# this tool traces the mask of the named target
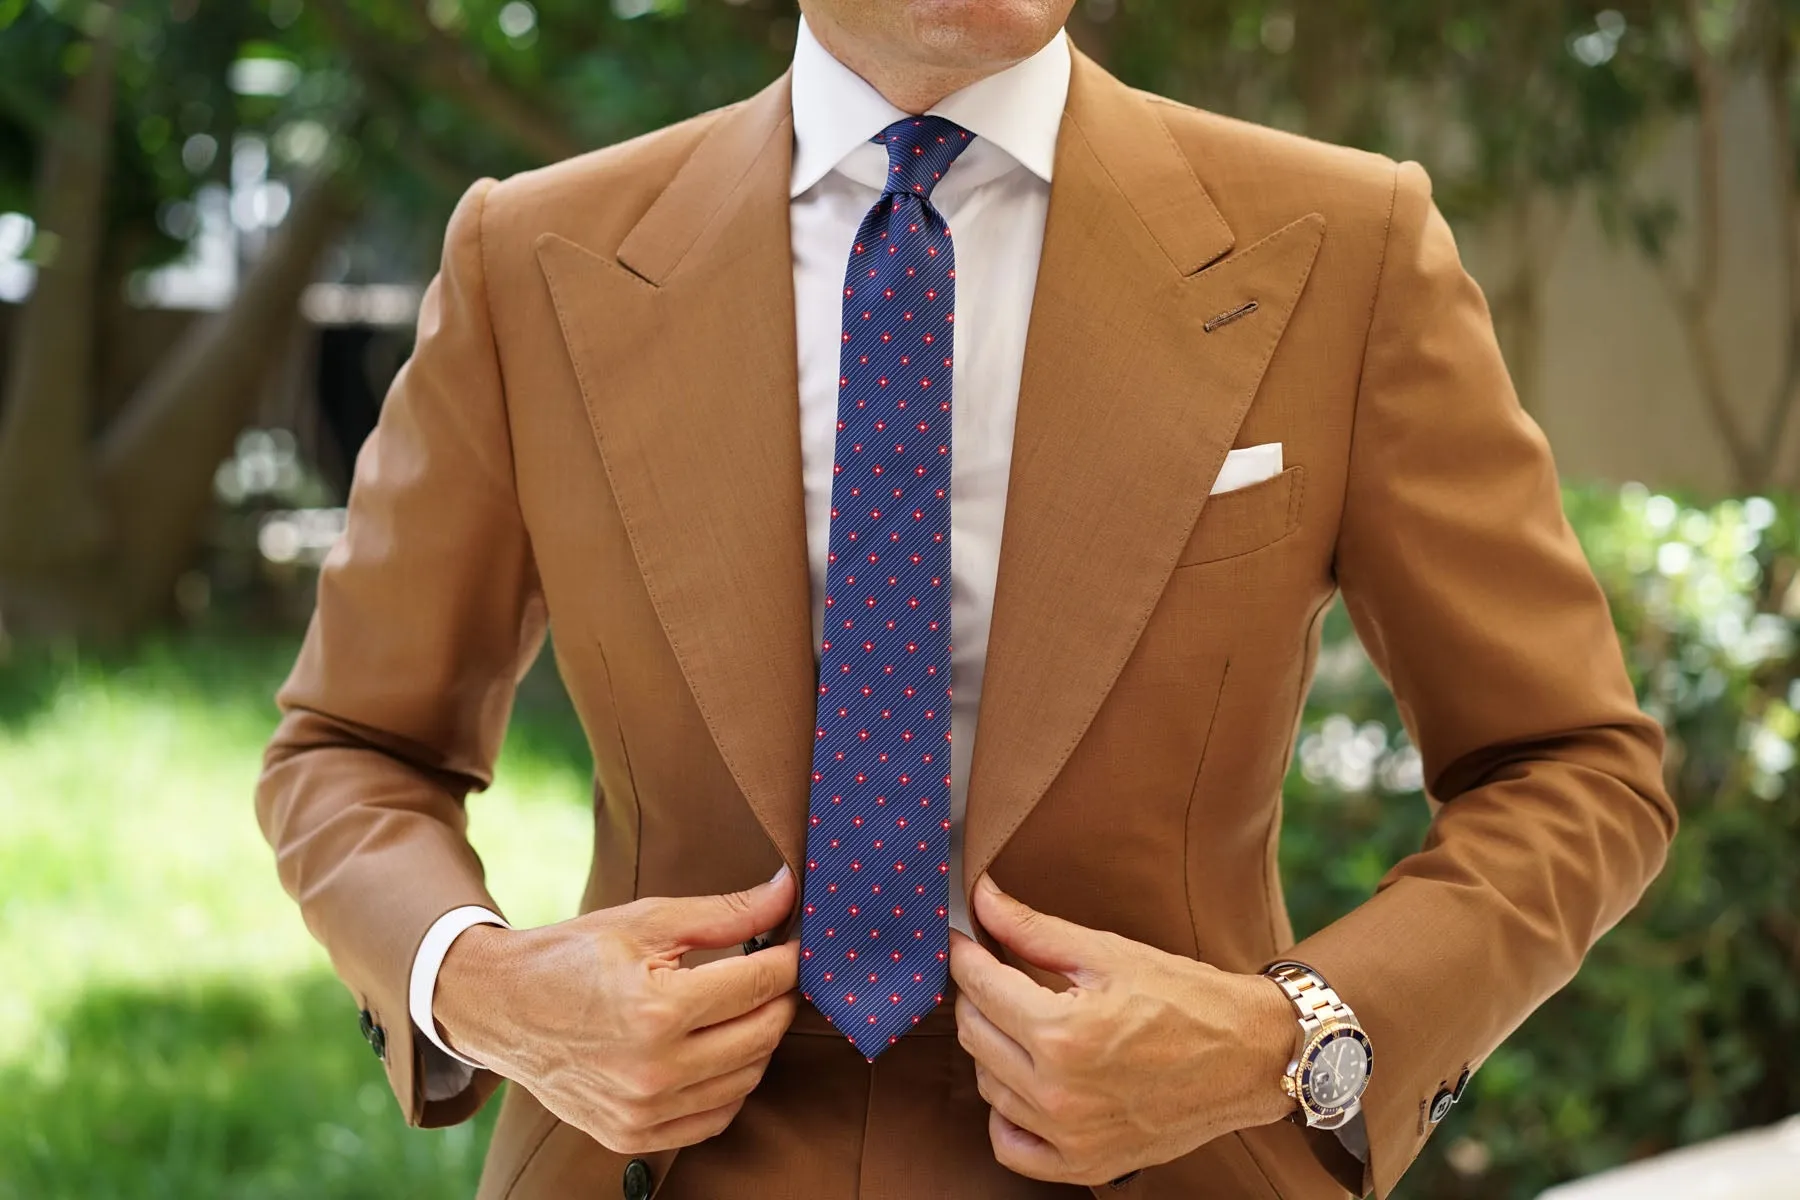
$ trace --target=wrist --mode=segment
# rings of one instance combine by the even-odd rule
[[[507,1008],[498,994],[511,973],[504,967],[517,934],[509,928],[483,924],[469,927],[453,941],[443,957],[432,999],[432,1014],[440,1036],[455,1052],[484,1063],[490,1061],[489,1047],[495,1042],[489,1024]]]
[[[1254,985],[1248,989],[1246,1008],[1247,1027],[1245,1040],[1251,1075],[1251,1099],[1257,1124],[1268,1124],[1286,1117],[1297,1110],[1298,1102],[1283,1089],[1283,1080],[1294,1057],[1298,1042],[1298,1025],[1295,1007],[1277,983],[1265,976],[1257,975],[1245,978]]]

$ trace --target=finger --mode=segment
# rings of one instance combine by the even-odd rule
[[[798,1007],[799,997],[789,994],[775,998],[752,1012],[692,1033],[678,1043],[672,1052],[674,1066],[684,1080],[695,1081],[730,1071],[773,1053],[790,1027]]]
[[[1027,1051],[985,1017],[965,993],[959,993],[956,999],[955,1012],[959,1042],[979,1067],[989,1070],[1013,1089],[1029,1089],[1036,1077],[1035,1067]]]
[[[1001,890],[984,871],[974,890],[974,910],[979,923],[999,942],[1030,963],[1066,975],[1079,984],[1097,980],[1113,957],[1111,938],[1106,934],[1036,910]]]
[[[753,954],[734,956],[695,967],[654,973],[651,977],[668,990],[682,1012],[685,1029],[698,1029],[737,1017],[756,1009],[776,997],[795,990],[798,983],[799,944],[797,940],[764,949]]]
[[[618,1153],[636,1155],[686,1147],[716,1136],[724,1131],[742,1108],[745,1100],[740,1098],[707,1112],[692,1114],[653,1126],[629,1138],[626,1145],[609,1147]]]
[[[993,1110],[1003,1116],[1016,1127],[1029,1131],[1040,1137],[1035,1131],[1052,1128],[1044,1114],[1024,1095],[985,1069],[978,1067],[976,1073],[978,1092]]]
[[[758,1086],[771,1059],[771,1055],[765,1054],[753,1061],[645,1102],[642,1109],[648,1120],[654,1123],[663,1123],[691,1115],[713,1111],[745,1097]]]
[[[1061,1011],[1061,996],[1038,985],[1017,969],[1001,962],[977,942],[954,930],[951,934],[950,971],[960,990],[968,994],[985,1017],[1019,1044],[1028,1048],[1033,1044],[1032,1031],[1057,1018]]]
[[[1017,1174],[1045,1181],[1068,1182],[1072,1174],[1062,1155],[1052,1143],[1009,1119],[996,1109],[991,1109],[989,1123],[990,1140],[997,1162]]]
[[[695,949],[733,947],[785,924],[797,894],[791,871],[784,865],[773,879],[749,889],[718,895],[679,898],[655,897],[636,902],[633,926],[648,951],[679,955]]]

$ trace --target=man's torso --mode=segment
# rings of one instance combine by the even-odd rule
[[[964,886],[982,869],[1034,907],[1232,970],[1253,970],[1292,941],[1274,863],[1282,783],[1328,600],[1356,389],[1393,189],[1393,164],[1196,112],[1127,90],[1078,57],[1061,139],[1020,387],[965,832]],[[747,103],[495,187],[483,223],[484,268],[508,407],[516,486],[553,625],[558,661],[592,743],[600,780],[595,863],[584,907],[743,888],[803,854],[815,665],[786,193],[790,130],[780,83]],[[654,1163],[663,1196],[1057,1196],[1077,1193],[995,1173],[973,1076],[941,1008],[935,1026],[870,1066],[815,1014],[803,1017],[728,1134]],[[1139,1177],[1122,1196],[1341,1197],[1286,1124],[1231,1136]],[[555,1122],[521,1091],[508,1098],[482,1194],[530,1200],[613,1186],[623,1160]],[[1272,479],[1206,500],[1227,449],[1281,441],[1287,470]],[[897,1157],[901,1146],[936,1148],[931,1166]]]

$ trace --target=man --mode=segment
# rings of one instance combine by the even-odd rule
[[[347,535],[331,557],[259,788],[259,812],[287,885],[348,985],[410,1123],[461,1122],[509,1078],[481,1197],[845,1198],[1326,1197],[1389,1192],[1487,1054],[1576,967],[1658,871],[1676,820],[1660,781],[1661,731],[1636,708],[1601,595],[1562,516],[1550,452],[1511,392],[1486,313],[1418,168],[1261,129],[1129,90],[1066,43],[1067,0],[807,0],[792,69],[752,99],[621,145],[469,192],[452,218],[413,354],[358,465]],[[1357,910],[1294,946],[1276,872],[1280,793],[1323,614],[1339,588],[1418,745],[1437,812],[1429,840]],[[596,855],[580,918],[539,930],[505,928],[464,832],[464,796],[488,784],[517,678],[539,649],[546,623],[597,760]]]

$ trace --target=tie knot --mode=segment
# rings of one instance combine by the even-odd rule
[[[907,193],[927,198],[958,155],[971,143],[974,135],[946,118],[928,115],[904,118],[891,124],[870,140],[887,148],[890,170],[884,194]]]

